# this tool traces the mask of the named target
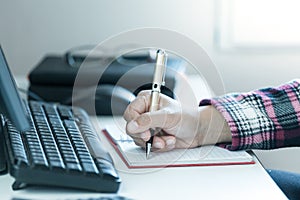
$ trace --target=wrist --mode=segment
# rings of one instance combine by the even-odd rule
[[[198,131],[199,141],[199,146],[204,145],[214,145],[218,143],[227,143],[232,141],[232,137],[230,129],[225,119],[219,111],[217,111],[215,107],[211,106],[204,106],[198,108],[199,118],[199,127]]]

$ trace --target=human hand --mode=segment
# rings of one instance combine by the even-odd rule
[[[160,151],[165,151],[177,148],[191,148],[203,145],[220,143],[221,142],[231,142],[231,134],[228,126],[225,122],[225,120],[221,114],[212,106],[198,107],[190,109],[184,108],[181,106],[180,102],[173,99],[161,93],[159,103],[159,110],[152,112],[146,112],[149,110],[151,91],[142,91],[133,102],[129,104],[124,114],[124,118],[127,122],[126,127],[126,131],[134,140],[136,144],[142,147],[145,147],[145,142],[149,140],[151,135],[149,129],[161,128],[161,132],[153,137],[153,148]]]

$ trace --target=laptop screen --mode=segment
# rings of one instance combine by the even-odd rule
[[[16,85],[9,68],[2,49],[0,45],[0,113],[10,120],[13,124],[19,131],[23,131],[29,129],[30,125],[28,119],[27,113],[22,102],[18,92],[17,91]]]

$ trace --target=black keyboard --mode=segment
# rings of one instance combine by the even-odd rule
[[[112,193],[118,190],[120,183],[120,179],[115,169],[111,158],[109,154],[103,147],[100,140],[92,126],[86,113],[81,108],[73,108],[67,106],[31,101],[25,102],[31,121],[31,129],[21,133],[15,129],[13,125],[7,120],[4,129],[4,138],[7,148],[6,154],[9,161],[9,170],[12,176],[16,179],[12,189],[19,189],[29,185],[40,185],[66,187]]]

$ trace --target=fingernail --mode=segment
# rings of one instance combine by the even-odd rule
[[[163,148],[163,147],[162,143],[158,142],[155,142],[153,145],[153,147],[159,149]]]
[[[148,134],[144,132],[142,133],[140,134],[142,135],[140,135],[142,139],[147,139],[148,138]]]
[[[175,140],[173,139],[168,139],[166,142],[167,147],[168,146],[175,145]]]
[[[129,122],[127,127],[128,129],[128,131],[136,131],[134,130],[138,129],[138,125],[136,121],[133,121]]]

